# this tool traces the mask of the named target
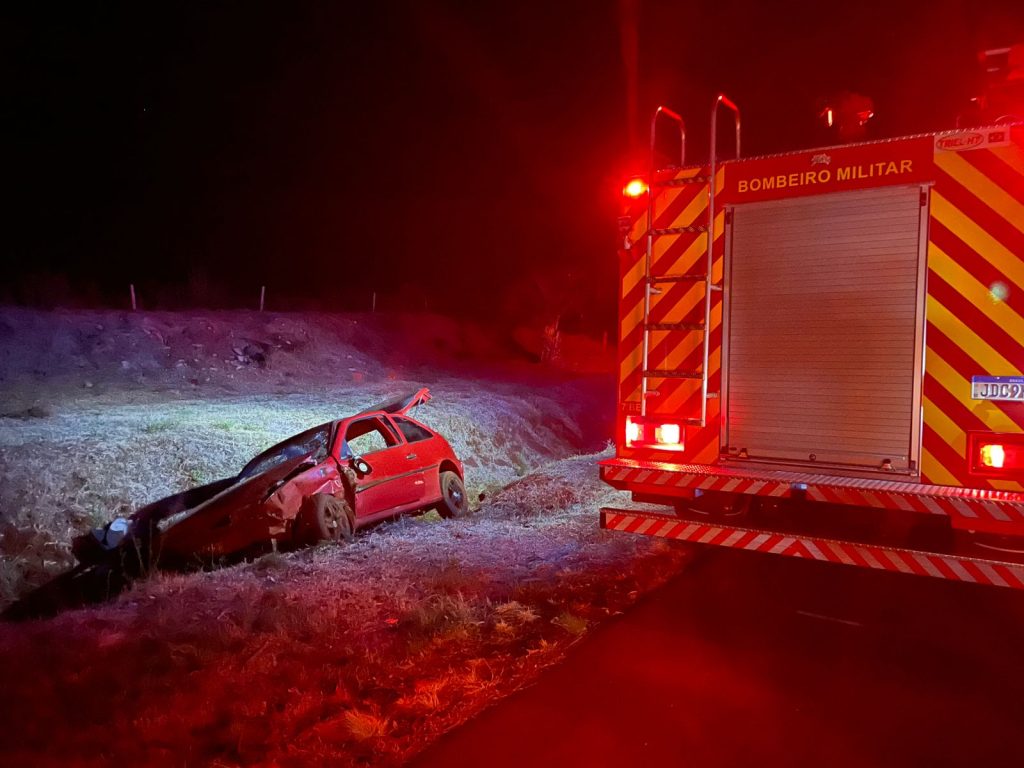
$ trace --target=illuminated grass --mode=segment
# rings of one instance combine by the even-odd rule
[[[64,613],[52,620],[0,626],[0,722],[0,763],[15,765],[393,765],[407,760],[439,735],[531,681],[597,625],[682,568],[689,550],[651,539],[604,532],[597,525],[597,507],[627,503],[628,497],[599,482],[595,456],[570,457],[590,448],[609,419],[611,382],[555,380],[534,368],[515,369],[511,381],[482,377],[476,366],[463,378],[438,365],[413,373],[410,362],[432,336],[450,339],[460,331],[451,321],[412,319],[387,338],[379,326],[350,317],[230,316],[231,324],[214,317],[74,313],[68,316],[25,314],[24,327],[67,325],[52,345],[25,346],[21,371],[52,370],[51,395],[32,418],[5,419],[0,430],[0,605],[69,564],[72,536],[155,499],[213,479],[233,475],[257,452],[292,434],[426,383],[436,398],[415,415],[445,435],[465,462],[470,499],[486,492],[487,500],[466,520],[444,520],[435,514],[398,519],[361,532],[352,543],[270,555],[229,568],[193,574],[157,573],[106,605]],[[278,344],[267,368],[235,367],[231,351],[241,337],[254,334]],[[26,400],[10,406],[18,414],[44,395],[31,379]],[[154,387],[113,386],[144,373]],[[74,392],[59,390],[60,375],[72,382]],[[137,350],[125,368],[121,348]]]
[[[177,763],[336,765],[393,764],[406,760],[434,738],[510,692],[528,684],[601,621],[628,608],[639,596],[680,570],[689,550],[657,540],[605,532],[597,528],[596,507],[626,501],[597,478],[594,455],[547,464],[531,480],[515,483],[465,520],[405,518],[366,531],[349,544],[266,556],[254,562],[203,574],[160,574],[105,606],[67,613],[51,621],[0,627],[0,676],[9,695],[0,699],[0,715],[8,725],[0,735],[0,758],[21,755],[20,764],[57,763],[85,754],[105,754],[95,765]],[[545,498],[574,498],[567,506],[540,508],[533,503],[542,488]],[[117,709],[105,705],[111,689],[120,691]],[[133,738],[110,741],[109,734],[128,730]],[[39,669],[46,669],[46,685],[40,685]]]

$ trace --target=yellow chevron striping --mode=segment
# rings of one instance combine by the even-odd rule
[[[699,283],[691,287],[668,312],[665,317],[678,318],[683,318],[696,307],[698,303],[703,303],[704,286]],[[699,270],[702,265],[693,266],[697,254],[689,255],[690,248],[673,267],[672,273],[682,272],[688,270]],[[718,282],[722,279],[723,259],[716,257],[713,262],[712,269],[712,282]],[[706,244],[701,245],[694,243],[697,247],[693,249],[702,253],[706,251]],[[719,233],[716,233],[716,241]]]
[[[976,416],[993,432],[1018,432],[1019,428],[1000,406],[990,401],[974,401],[969,399],[970,383],[933,350],[928,350],[927,371],[937,382]],[[959,455],[966,456],[966,431],[925,396],[924,401],[924,422],[932,429]],[[935,457],[925,450],[922,455],[922,472],[931,482],[954,486],[961,485]],[[1024,485],[1013,481],[992,481],[992,485],[998,489],[1015,491],[1024,489]]]
[[[932,270],[973,304],[975,308],[1001,327],[1010,335],[1024,343],[1024,319],[1004,301],[993,301],[989,288],[979,281],[934,243],[929,243],[929,265]]]
[[[980,365],[979,374],[987,371],[995,375],[1021,375],[1021,371],[997,351],[951,312],[934,297],[929,295],[927,299],[927,315],[930,321],[976,362]]]
[[[925,423],[934,431],[959,455],[964,456],[966,452],[966,432],[958,425],[944,412],[940,409],[925,396],[923,402]],[[960,484],[954,480],[953,485]]]
[[[643,278],[645,265],[645,257],[643,253],[639,252],[634,249],[634,253],[639,253],[639,257],[636,262],[626,273],[623,278],[621,296],[624,299]]]
[[[706,234],[695,240],[673,264],[668,273],[672,274],[681,273],[690,268],[697,261],[698,257],[706,253]],[[724,211],[717,213],[715,218],[714,229],[714,238],[716,242],[718,241],[724,231]],[[703,272],[702,268],[699,271]]]
[[[1006,146],[993,148],[989,151],[1008,165],[1011,172],[1017,169],[1024,167],[1024,147],[1020,142],[1020,136],[1018,136],[1018,142]]]
[[[702,283],[696,283],[686,286],[684,291],[679,292],[679,297],[664,315],[664,322],[683,322],[691,313],[694,308],[699,304],[703,305],[704,287]]]
[[[694,225],[697,219],[707,208],[708,204],[707,186],[705,183],[690,202],[676,217],[670,226],[674,227],[689,226]]]
[[[1024,262],[999,242],[995,238],[939,194],[933,190],[931,204],[932,215],[971,248],[994,267],[1002,272],[1018,286],[1024,287]]]
[[[647,219],[646,209],[637,216],[629,232],[629,238],[634,244],[635,249],[638,243],[643,247],[646,242],[645,238],[647,227],[646,223]]]
[[[997,184],[956,152],[943,152],[936,155],[936,164],[981,201],[989,206],[1012,226],[1024,234],[1024,206]]]
[[[642,341],[630,353],[623,357],[620,366],[620,383],[623,382],[638,369],[642,362]]]
[[[670,396],[663,402],[659,404],[659,410],[664,413],[674,413],[690,397],[700,388],[700,380],[687,381],[688,386],[683,385],[677,386]],[[715,375],[720,370],[721,352],[720,346],[709,351],[709,378]],[[684,414],[688,416],[697,414]]]
[[[996,402],[970,399],[970,382],[945,361],[934,349],[928,349],[926,368],[929,374],[958,401],[993,431],[1002,432],[1019,432],[1019,427]],[[925,419],[929,426],[933,426],[929,420],[929,413],[925,412]]]
[[[694,463],[713,464],[718,457],[718,443],[715,441],[709,444],[692,458]]]
[[[958,487],[962,484],[952,475],[945,468],[926,448],[922,448],[922,474],[927,478],[930,483]]]
[[[1005,491],[1019,491],[1024,490],[1024,485],[1017,482],[1005,480],[989,479],[989,482],[995,489]]]
[[[644,301],[642,297],[635,304],[631,310],[625,312],[620,323],[620,341],[624,340],[643,320]]]

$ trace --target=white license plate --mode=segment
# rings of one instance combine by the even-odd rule
[[[971,382],[971,398],[975,400],[1024,401],[1024,377],[992,377],[974,376]]]

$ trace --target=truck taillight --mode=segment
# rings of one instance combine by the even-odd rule
[[[1004,446],[1000,444],[983,444],[980,448],[980,459],[983,466],[999,469],[1004,469],[1006,454]]]
[[[641,178],[633,178],[627,182],[623,189],[624,196],[635,199],[641,197],[647,193],[648,189],[647,183]]]
[[[998,434],[973,432],[969,436],[969,472],[974,475],[998,478],[1003,477],[1013,480],[1024,475],[1024,434]]]
[[[627,447],[631,447],[642,440],[643,436],[643,430],[641,425],[638,421],[634,421],[631,416],[626,418],[625,439]]]
[[[677,423],[628,416],[625,423],[625,441],[626,447],[635,448],[651,448],[663,450],[680,451],[685,448],[684,432],[681,424]]]

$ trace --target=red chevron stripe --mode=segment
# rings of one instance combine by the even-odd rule
[[[930,558],[933,565],[942,573],[944,578],[952,580],[961,580],[960,576],[951,568],[945,558],[939,557]]]
[[[665,360],[681,340],[679,332],[669,334],[659,334],[663,337],[656,339],[649,350],[649,357],[652,368],[658,367],[658,362]],[[702,346],[698,346],[677,366],[681,370],[698,370],[703,362],[703,351]],[[703,320],[703,303],[699,299],[696,306],[700,309],[699,318],[695,313],[691,320]],[[717,306],[721,303],[721,299],[716,294],[712,299],[712,314],[716,311]],[[711,352],[716,348],[713,334]],[[717,328],[718,337],[720,346],[720,332]],[[640,338],[636,343],[640,344]]]
[[[926,375],[924,382],[924,394],[964,431],[974,430],[991,431],[990,427],[977,415],[970,411],[968,407],[930,375]],[[988,373],[930,322],[928,328],[928,345],[950,365],[958,373],[969,382],[972,375]],[[1002,408],[1003,415],[1024,430],[1024,415],[1019,408],[1011,407]]]
[[[676,304],[694,287],[695,283],[671,283],[660,286],[662,294],[652,308],[651,315],[651,322],[695,322],[699,319],[703,320],[703,301],[698,298],[689,312],[682,315],[672,312]],[[694,312],[699,309],[699,318]]]
[[[684,210],[701,194],[707,195],[707,184],[692,184],[679,187],[667,188],[660,194],[656,196],[655,207],[655,228],[666,228],[674,226],[675,221]],[[658,209],[658,200],[668,200],[659,211]],[[684,221],[682,225],[688,225]]]
[[[764,540],[750,551],[769,552],[787,538],[792,538],[791,542],[776,554],[857,566],[952,580],[1024,588],[1024,573],[1019,566],[1011,566],[1000,563],[976,563],[968,559],[892,549],[870,545],[858,545],[821,539],[794,537],[751,530],[735,529],[725,526],[690,523],[686,521],[675,522],[667,518],[658,519],[640,513],[636,515],[606,516],[606,527],[610,527],[613,520],[621,519],[623,523],[619,530],[637,530],[645,521],[654,519],[654,523],[647,528],[647,535],[656,535],[679,540],[698,541],[708,534],[713,534],[703,543],[745,550],[756,537],[765,536]],[[741,534],[727,545],[728,538]],[[816,553],[812,555],[812,544]]]
[[[1024,253],[1024,235],[986,203],[963,186],[952,176],[938,168],[936,190],[955,207],[1010,251],[1019,254]],[[1020,176],[1018,172],[1015,186],[1020,185]],[[966,156],[971,153],[962,153]]]
[[[1021,182],[1021,170],[1012,166],[997,153],[991,150],[980,150],[961,153],[961,157],[1005,191],[1018,202],[1024,205],[1024,186]]]
[[[859,547],[840,545],[844,553],[857,565],[861,567],[872,567],[870,563],[865,559],[861,552]]]
[[[1011,569],[1001,564],[997,564],[992,566],[995,571],[1012,587],[1020,588],[1020,587],[1024,586],[1024,581]]]
[[[980,309],[934,272],[930,272],[927,292],[960,320],[1018,368],[1024,369],[1024,344],[1007,332]]]
[[[990,429],[983,420],[969,409],[964,403],[946,389],[939,381],[929,374],[924,377],[923,388],[924,394],[949,418],[959,427],[965,431],[974,430],[986,431]],[[942,333],[936,330],[933,335],[937,336]],[[945,359],[947,356],[940,352]],[[929,334],[933,333],[930,327]],[[969,374],[966,380],[970,380]]]
[[[992,487],[985,482],[971,478],[967,473],[964,457],[960,456],[929,426],[925,423],[923,438],[924,447],[946,471],[952,475],[959,485],[966,487]],[[929,483],[936,483],[939,481],[924,474],[922,479]]]
[[[947,254],[959,265],[986,286],[990,286],[997,282],[1005,282],[1010,289],[1005,301],[1017,313],[1024,316],[1024,286],[1017,285],[1004,273],[993,266],[965,243],[954,233],[933,217],[930,222],[930,240]],[[929,277],[935,273],[930,271]]]
[[[965,351],[948,337],[945,333],[929,321],[927,325],[927,345],[929,350],[933,350],[959,374],[969,382],[972,376],[988,374],[995,375],[1003,373],[1002,371],[989,371],[976,361]]]
[[[975,563],[968,561],[962,561],[961,564],[964,568],[978,583],[987,584],[991,583],[989,579],[979,567]]]

